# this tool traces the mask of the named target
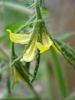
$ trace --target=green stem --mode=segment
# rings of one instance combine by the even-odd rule
[[[34,89],[32,85],[28,84],[30,88],[33,92],[37,98],[36,100],[42,100]]]
[[[8,88],[8,93],[11,94],[11,80],[10,80],[10,67],[8,68],[8,76],[7,76],[7,88]],[[9,66],[9,65],[8,65]]]
[[[12,41],[12,55],[13,57],[15,53],[14,48],[14,43]]]
[[[33,78],[31,81],[31,84],[35,79],[39,68],[40,58],[40,52],[38,48],[37,48],[36,61],[35,67],[34,71]],[[41,42],[42,40],[42,22],[39,21],[35,23],[38,24],[37,33],[37,42]]]
[[[36,61],[35,67],[34,71],[33,78],[31,81],[31,83],[34,81],[37,75],[38,69],[39,69],[40,57],[40,52],[37,47]],[[37,41],[40,42],[42,38],[42,36],[39,32],[41,31],[39,27],[37,34]]]
[[[29,9],[24,6],[18,5],[20,4],[15,4],[10,2],[6,2],[0,1],[0,6],[3,6],[11,10],[12,10],[23,13],[29,15],[31,15],[29,14],[33,11]]]
[[[34,81],[37,75],[38,69],[39,69],[40,57],[40,52],[37,48],[36,60],[36,62],[34,72],[33,77],[31,81],[31,83]]]
[[[40,98],[36,91],[34,89],[31,83],[30,82],[30,81],[27,75],[26,76],[24,71],[25,70],[23,70],[20,62],[16,62],[14,65],[16,69],[19,73],[24,79],[27,84],[33,92],[34,94],[38,99],[39,100],[41,100],[38,98]]]
[[[37,19],[42,19],[40,8],[39,0],[34,0],[35,4],[36,11],[36,15]]]
[[[75,67],[65,55],[61,50],[60,48],[59,50],[59,48],[54,40],[54,39],[49,33],[46,28],[46,26],[44,26],[44,29],[46,33],[47,33],[49,37],[53,42],[56,47],[61,53],[66,60],[68,62],[72,65],[75,70]]]
[[[68,95],[68,92],[65,78],[63,70],[59,59],[54,49],[52,47],[50,48],[51,52],[51,57],[53,64],[52,62],[53,66],[54,74],[55,74],[56,80],[58,84],[59,90],[61,95],[61,99],[62,99]]]
[[[11,63],[11,66],[13,66],[15,62],[19,61],[23,56],[26,51],[29,47],[31,43],[36,32],[36,27],[35,25],[33,32],[29,41],[27,45],[26,46],[26,47],[23,53]]]
[[[25,67],[26,65],[27,70],[29,71],[30,66],[30,62],[26,62]]]
[[[28,22],[23,25],[18,29],[17,29],[15,33],[18,33],[23,30],[27,27],[28,27],[31,22],[35,19],[35,15],[31,18],[30,18]]]

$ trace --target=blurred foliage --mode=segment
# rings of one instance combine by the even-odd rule
[[[7,87],[3,89],[6,90],[3,93],[3,98],[7,98],[6,100],[9,98],[13,97],[13,99],[15,100],[14,96],[15,97],[20,97],[21,92],[22,85],[23,86],[24,86],[32,90],[32,91],[29,91],[29,94],[25,93],[24,100],[37,100],[37,98],[35,98],[35,94],[37,97],[38,93],[35,92],[32,87],[28,86],[28,87],[19,79],[17,83],[14,87],[14,89],[12,89],[13,85],[12,68],[10,68],[11,56],[11,50],[10,52],[11,46],[11,42],[9,38],[9,34],[6,31],[6,29],[10,29],[14,32],[20,27],[26,23],[28,22],[31,17],[30,13],[29,15],[28,15],[22,12],[17,11],[12,9],[10,9],[1,5],[2,2],[8,2],[19,5],[20,6],[26,7],[28,9],[33,12],[32,15],[34,15],[33,8],[35,7],[33,6],[31,7],[32,3],[34,6],[33,2],[33,0],[0,0],[0,31],[0,44],[6,44],[4,45],[0,45],[0,81],[2,80],[2,76],[5,71],[7,73],[7,77],[4,78],[7,78],[4,82],[6,81],[7,85]],[[44,58],[43,62],[42,60],[41,62],[38,73],[37,80],[42,84],[42,88],[41,86],[43,92],[38,94],[45,100],[56,100],[55,98],[57,97],[54,92],[53,79],[53,75],[56,78],[57,86],[58,91],[60,100],[61,100],[67,96],[68,96],[68,86],[66,81],[66,77],[63,70],[63,65],[60,60],[55,51],[51,48],[51,50],[44,53],[43,53],[41,58]],[[64,35],[57,38],[58,40],[62,41],[66,40],[66,39],[74,34],[74,32],[69,32],[71,33],[65,33]],[[48,14],[49,13],[48,10],[43,7],[42,6],[41,10],[43,16],[46,17]],[[20,44],[17,48],[15,44],[15,46],[17,54],[20,54],[24,47],[25,46],[20,46]],[[20,32],[24,33],[29,31],[28,29],[27,30],[21,31]],[[31,29],[33,25],[32,26],[32,22],[29,27],[27,28]],[[33,73],[33,68],[30,68],[32,71]],[[24,63],[25,64],[22,64],[28,66],[28,62],[27,65]],[[64,99],[67,100],[72,100],[70,99]],[[18,100],[20,99],[23,100],[20,98]],[[33,93],[31,92],[33,91]],[[34,85],[33,86],[34,88]],[[71,99],[71,96],[70,97]]]

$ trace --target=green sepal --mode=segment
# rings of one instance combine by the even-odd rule
[[[36,60],[36,62],[34,72],[33,77],[31,81],[31,84],[36,78],[39,67],[40,59],[40,52],[37,48]]]
[[[73,65],[72,61],[75,61],[75,53],[72,48],[65,44],[66,43],[61,42],[56,39],[55,40],[57,44],[60,48],[60,49],[63,53],[66,58],[67,62],[69,62],[74,68],[75,70],[75,65]]]
[[[23,79],[24,79],[28,84],[30,80],[29,80],[27,72],[26,72],[20,63],[16,62],[14,65],[14,66]]]
[[[31,84],[36,78],[39,67],[40,61],[40,52],[38,48],[37,48],[36,61],[34,72],[33,77],[31,81]],[[39,20],[37,20],[38,25],[37,32],[37,42],[41,42],[42,40],[43,27],[43,21],[39,22]]]

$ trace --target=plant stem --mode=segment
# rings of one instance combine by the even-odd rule
[[[26,62],[25,67],[26,65],[27,70],[29,71],[30,66],[30,62]]]
[[[13,57],[15,53],[14,48],[14,43],[12,41],[12,57]]]
[[[37,19],[42,19],[40,8],[39,0],[34,0],[35,4],[36,11],[36,15]]]
[[[9,66],[8,71],[7,81],[7,85],[8,93],[11,94],[11,85],[10,74],[10,66],[8,65]]]
[[[53,43],[56,47],[61,53],[66,60],[68,62],[72,65],[75,70],[75,67],[72,63],[65,55],[61,50],[61,48],[60,50],[54,39],[49,33],[45,25],[44,28],[45,31],[49,37],[53,42]]]
[[[34,89],[32,85],[28,84],[30,88],[33,92],[37,98],[37,100],[42,100]]]
[[[31,83],[34,81],[37,75],[38,69],[39,69],[40,59],[40,52],[37,48],[36,60],[36,62],[34,72],[33,77],[31,81]]]
[[[25,49],[22,54],[11,63],[11,66],[13,66],[15,62],[19,61],[23,56],[26,51],[29,47],[31,43],[36,32],[36,25],[33,30],[33,32],[29,41],[28,44],[27,44]]]
[[[30,18],[28,22],[23,25],[18,29],[14,32],[17,33],[18,33],[23,30],[28,26],[29,26],[30,23],[35,19],[35,15],[31,18]]]

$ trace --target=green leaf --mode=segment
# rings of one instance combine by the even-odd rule
[[[43,16],[47,16],[49,13],[49,12],[46,8],[42,8],[41,11],[41,12]]]
[[[44,59],[41,63],[39,68],[38,75],[38,79],[40,79],[42,85],[43,91],[43,99],[44,99],[47,100],[45,99],[50,100],[55,100],[53,88],[53,83],[51,70],[51,66],[49,66],[49,51],[45,51],[42,56]]]
[[[51,52],[50,54],[51,56],[52,62],[53,68],[52,66],[54,74],[57,82],[58,88],[60,93],[61,99],[65,98],[68,94],[68,91],[65,77],[64,72],[62,67],[61,62],[58,57],[54,49],[52,47],[50,48]]]

